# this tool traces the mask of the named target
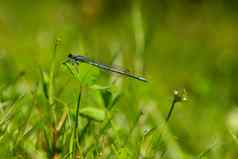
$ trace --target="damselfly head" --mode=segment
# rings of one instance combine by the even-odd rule
[[[72,58],[74,57],[71,53],[68,54],[68,58],[66,59],[67,60],[62,63],[65,64],[69,62],[74,63],[75,63],[75,60]]]
[[[70,53],[69,52],[68,58],[73,58],[73,55]]]

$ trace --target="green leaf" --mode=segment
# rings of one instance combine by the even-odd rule
[[[81,115],[96,121],[103,121],[105,118],[105,111],[101,109],[90,107],[85,107],[87,108],[83,108],[79,111],[80,115]]]
[[[69,146],[69,152],[64,158],[70,157],[68,158],[73,159],[75,157],[74,154],[74,148],[75,146],[74,141],[75,137],[73,132],[70,137]]]
[[[101,96],[104,103],[104,106],[108,109],[106,110],[111,110],[113,106],[117,103],[121,96],[121,94],[116,87],[111,86],[107,86],[93,85],[91,88],[95,89],[99,91]]]
[[[132,155],[129,149],[125,147],[121,147],[123,148],[119,148],[117,155],[117,158],[120,159],[127,159],[125,158],[130,159],[132,158]]]
[[[41,70],[42,82],[43,90],[44,94],[47,99],[49,98],[49,91],[48,93],[49,85],[49,77],[47,73]]]
[[[104,86],[95,84],[96,85],[91,86],[92,89],[99,90],[110,89],[112,87],[108,86]]]
[[[112,100],[112,93],[107,89],[102,89],[104,90],[100,90],[100,93],[102,97],[104,104],[104,105],[107,109]]]
[[[118,93],[115,95],[114,96],[112,99],[111,106],[110,104],[109,110],[111,110],[117,102],[118,102],[122,95],[120,94],[122,93]]]
[[[198,159],[207,159],[208,158],[207,155],[214,149],[217,144],[216,142],[211,145],[206,149],[202,152],[200,154],[197,158]]]
[[[65,63],[64,65],[65,65],[67,69],[68,69],[75,79],[80,81],[83,85],[87,85],[91,86],[91,85],[95,84],[100,74],[100,71],[96,68],[87,64],[83,63],[81,63],[78,65],[73,65],[69,63]]]

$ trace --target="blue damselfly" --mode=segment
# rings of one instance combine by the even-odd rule
[[[148,82],[145,78],[138,76],[130,72],[129,70],[120,68],[115,66],[99,63],[85,56],[79,55],[74,55],[70,54],[69,53],[68,58],[66,62],[70,62],[74,63],[79,64],[80,62],[89,64],[98,68],[109,71],[113,72],[130,77],[144,82]]]

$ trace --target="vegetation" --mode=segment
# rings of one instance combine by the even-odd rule
[[[238,78],[237,73],[237,14],[236,2],[230,3],[219,1],[184,1],[130,0],[102,0],[58,1],[40,1],[42,2],[18,1],[1,2],[0,9],[0,117],[0,158],[72,159],[79,158],[132,158],[185,159],[236,159],[238,155],[238,134],[237,83]],[[83,55],[104,63],[112,65],[117,65],[127,68],[136,74],[145,77],[149,82],[145,83],[138,80],[99,69],[85,63],[75,64],[66,61],[69,53]]]

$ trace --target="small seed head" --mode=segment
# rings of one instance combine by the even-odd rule
[[[185,89],[181,90],[183,91],[174,90],[173,94],[174,96],[174,101],[177,102],[182,102],[187,101],[187,93]]]

